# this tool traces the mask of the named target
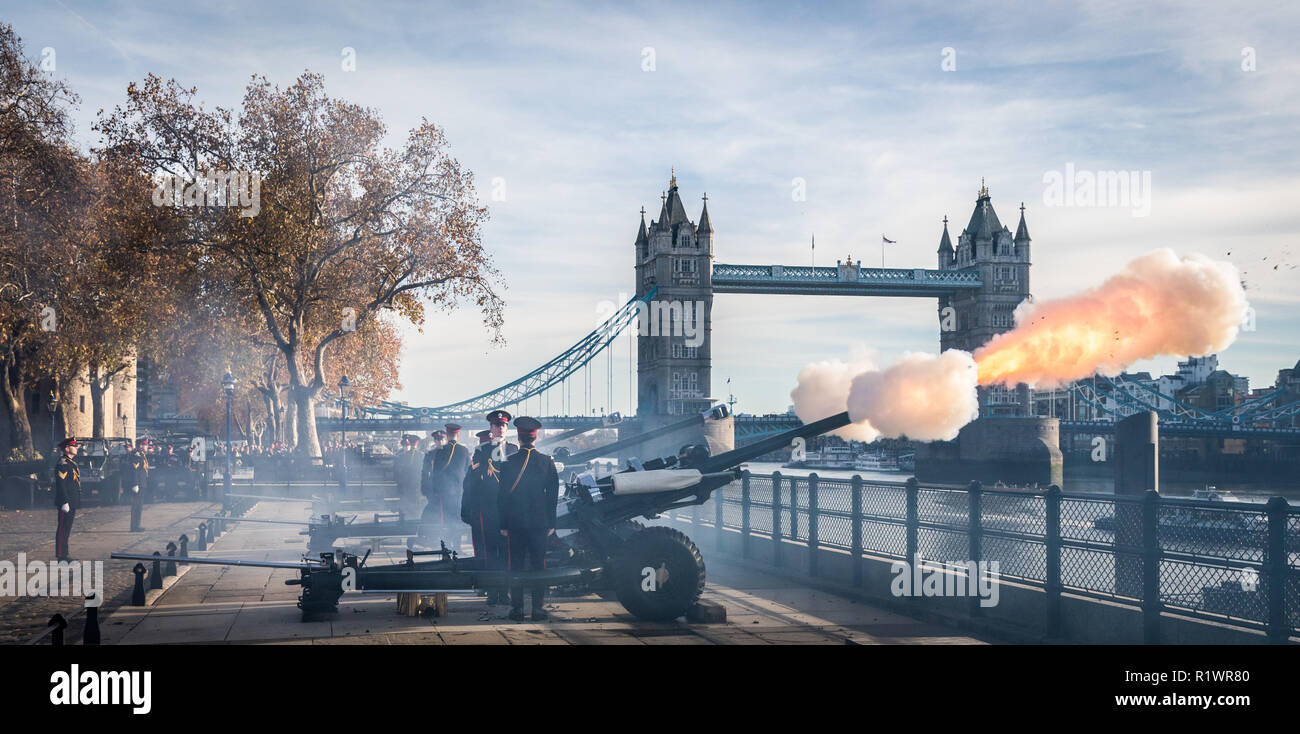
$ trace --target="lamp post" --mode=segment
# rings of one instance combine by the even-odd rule
[[[47,407],[50,417],[50,456],[53,457],[57,454],[57,439],[56,435],[57,413],[59,406],[59,395],[57,385],[49,391]]]
[[[340,485],[342,489],[346,490],[347,486],[347,458],[346,435],[346,424],[348,408],[347,393],[350,382],[347,376],[343,375],[338,384],[340,395],[340,403],[342,410],[342,436],[341,441],[340,464],[341,471],[340,480]]]
[[[225,471],[223,501],[226,495],[230,494],[232,478],[231,471],[231,413],[236,381],[232,374],[228,370],[223,377],[222,382],[223,389],[226,399],[226,428]]]

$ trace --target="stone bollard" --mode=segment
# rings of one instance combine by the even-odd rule
[[[188,559],[188,544],[189,540],[187,535],[183,534],[179,539],[179,557],[183,559]]]
[[[133,606],[145,606],[146,602],[146,595],[144,579],[147,572],[145,566],[141,563],[137,563],[133,569],[135,580],[131,604]]]
[[[50,634],[51,641],[51,645],[56,646],[63,646],[64,642],[64,630],[67,625],[65,618],[60,614],[54,614],[47,625],[56,627]]]
[[[206,523],[202,522],[198,525],[198,537],[196,550],[200,551],[206,551],[208,546],[207,529]]]
[[[149,589],[162,589],[161,555],[157,550],[153,554],[154,558],[151,571],[149,575],[150,579]]]
[[[141,532],[142,528],[141,524],[142,520],[142,509],[141,498],[138,492],[132,492],[132,500],[130,514],[130,532]]]
[[[175,557],[177,549],[177,545],[170,541],[166,547],[168,560],[166,562],[163,569],[163,576],[177,576],[177,571]]]
[[[83,635],[83,645],[100,645],[101,639],[98,617],[98,606],[85,606],[86,620]]]

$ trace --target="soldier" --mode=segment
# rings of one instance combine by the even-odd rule
[[[59,444],[62,454],[55,468],[54,485],[55,505],[58,511],[55,552],[57,561],[69,561],[69,539],[76,511],[80,506],[81,498],[80,475],[79,468],[74,459],[79,450],[75,438],[67,438]]]
[[[425,496],[430,500],[423,513],[422,523],[426,525],[436,522],[440,525],[446,526],[448,516],[455,517],[459,511],[454,507],[470,464],[470,453],[466,447],[458,443],[457,437],[461,428],[458,424],[449,423],[444,426],[448,443],[430,451],[426,456],[423,469],[422,484]]]
[[[394,460],[394,473],[398,486],[403,516],[415,517],[420,508],[420,486],[422,457],[417,450],[419,440],[417,436],[407,434],[402,437],[401,447]]]
[[[127,494],[131,503],[131,511],[130,528],[133,532],[141,530],[142,507],[144,496],[141,491],[141,485],[147,487],[148,481],[148,462],[141,444],[133,445],[128,441],[128,452],[122,462],[121,476],[123,489]]]
[[[505,538],[501,534],[499,507],[500,470],[507,458],[518,450],[518,446],[504,441],[504,435],[511,416],[505,410],[496,410],[488,414],[489,429],[478,433],[480,444],[472,457],[470,470],[465,479],[461,513],[462,520],[470,525],[476,558],[482,559],[481,568],[489,570],[505,570],[507,563]],[[505,590],[493,590],[488,595],[488,604],[506,604],[507,600]]]
[[[463,481],[460,510],[461,520],[471,527],[471,535],[475,558],[482,563],[486,556],[481,531],[481,508],[479,504],[479,483],[489,476],[495,479],[496,471],[490,464],[491,434],[489,430],[483,430],[474,435],[478,438],[478,445],[472,454],[470,467]],[[485,449],[489,452],[485,462],[482,454]]]
[[[134,504],[141,496],[141,488],[148,485],[149,465],[142,442],[132,447],[128,444],[129,451],[123,462],[122,475],[122,485],[125,491],[129,493]]]
[[[422,447],[426,453],[434,450],[445,444],[445,433],[440,430],[436,430],[429,433],[428,437],[422,442]]]
[[[545,568],[545,555],[549,538],[555,531],[559,481],[557,469],[551,457],[535,449],[534,445],[541,422],[525,415],[514,420],[521,449],[507,459],[500,476],[499,509],[503,535],[506,539],[509,569],[512,573],[524,570],[541,570]],[[510,619],[518,621],[524,618],[522,584],[512,579]],[[532,591],[532,620],[544,621],[549,616],[544,609],[545,586],[535,586]]]

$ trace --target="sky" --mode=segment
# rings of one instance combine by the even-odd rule
[[[82,98],[75,115],[79,144],[93,147],[96,114],[124,102],[126,85],[151,73],[196,87],[207,106],[237,107],[253,73],[285,86],[306,70],[323,73],[329,94],[377,110],[395,148],[423,117],[445,128],[453,155],[472,172],[491,215],[482,235],[504,280],[506,346],[494,347],[473,307],[430,314],[422,329],[406,328],[398,401],[437,406],[480,394],[523,375],[581,338],[633,291],[633,246],[642,205],[654,217],[672,169],[693,220],[707,191],[717,263],[806,264],[814,258],[822,266],[849,255],[871,267],[882,263],[881,234],[896,242],[882,253],[888,267],[933,267],[945,215],[955,242],[984,180],[1001,221],[1014,231],[1022,201],[1032,242],[1031,291],[1037,299],[1069,294],[1100,282],[1130,259],[1160,246],[1230,261],[1242,271],[1254,311],[1254,325],[1220,356],[1220,366],[1264,387],[1300,357],[1299,207],[1300,51],[1294,42],[1300,6],[1289,2],[885,3],[488,3],[224,2],[219,4],[82,2],[7,2],[0,19],[13,25],[32,57],[52,52],[56,70]],[[738,413],[784,412],[798,370],[809,362],[866,353],[885,365],[906,351],[938,351],[936,304],[926,299],[721,295],[713,310],[713,397],[734,396]],[[581,374],[565,406],[559,393],[527,407],[534,414],[629,409],[629,343],[593,362],[590,400]],[[1049,182],[1067,172],[1137,172],[1147,198],[1099,206],[1051,195]],[[1173,357],[1134,365],[1158,373],[1174,370]]]

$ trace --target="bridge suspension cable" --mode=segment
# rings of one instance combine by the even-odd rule
[[[510,383],[466,400],[430,408],[418,408],[385,401],[364,410],[372,414],[395,417],[406,416],[426,418],[465,418],[485,413],[504,406],[517,405],[558,385],[564,391],[567,386],[565,380],[584,367],[598,354],[607,348],[637,317],[658,291],[654,286],[643,296],[632,298],[602,324],[563,352],[544,364]],[[590,386],[588,385],[586,402],[590,403]],[[590,367],[585,376],[590,383]]]

